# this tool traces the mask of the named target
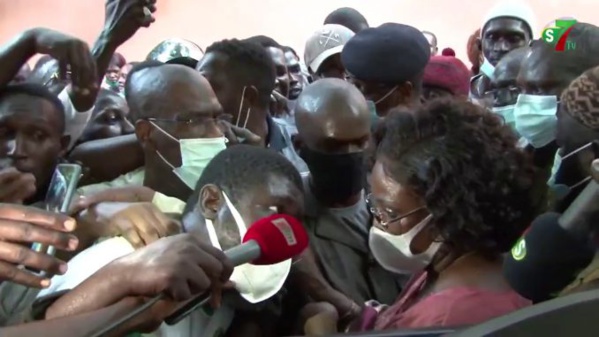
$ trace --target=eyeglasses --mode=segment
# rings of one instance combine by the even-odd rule
[[[424,206],[419,207],[404,214],[400,215],[394,215],[392,210],[388,212],[386,211],[381,211],[375,204],[372,194],[368,194],[366,197],[366,203],[368,208],[370,212],[382,227],[387,228],[389,224],[398,221],[411,215],[426,209],[426,207]]]
[[[520,88],[513,86],[491,90],[484,93],[484,98],[488,99],[493,101],[494,106],[498,107],[512,104],[516,103],[518,96],[521,92]]]

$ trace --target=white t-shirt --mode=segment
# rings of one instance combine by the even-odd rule
[[[116,237],[97,244],[87,249],[80,253],[68,262],[68,270],[66,274],[54,276],[50,287],[41,291],[38,296],[39,297],[63,290],[73,289],[100,269],[114,260],[125,255],[132,253],[134,249],[123,237]],[[223,305],[217,310],[211,313],[206,312],[202,309],[198,309],[180,322],[172,327],[162,323],[160,328],[150,336],[161,337],[217,337],[223,335],[229,327],[234,317],[234,310]]]
[[[81,136],[91,118],[93,108],[87,111],[83,112],[78,112],[73,105],[70,98],[68,94],[67,87],[57,96],[64,106],[65,112],[65,135],[69,135],[71,137],[69,147],[69,149],[73,148],[76,142]]]

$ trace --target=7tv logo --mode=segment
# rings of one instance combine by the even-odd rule
[[[577,22],[575,19],[565,18],[562,19],[558,19],[548,24],[541,34],[541,38],[547,43],[554,45],[556,51],[572,50],[576,49],[576,43],[567,39],[572,29]]]

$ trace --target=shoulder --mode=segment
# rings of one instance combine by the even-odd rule
[[[421,324],[427,324],[430,326],[456,326],[480,323],[489,319],[500,316],[532,304],[512,291],[498,292],[478,289],[464,288],[455,288],[446,290],[429,296],[416,304],[406,312],[418,317],[413,317]]]
[[[132,186],[130,185],[138,186],[142,186],[144,181],[145,173],[144,168],[142,167],[135,170],[122,175],[118,177],[113,180],[95,184],[84,186],[77,189],[77,193],[80,195],[89,195],[97,193],[111,188],[123,187]]]

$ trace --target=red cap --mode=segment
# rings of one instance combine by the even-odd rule
[[[457,96],[467,96],[470,88],[470,72],[463,62],[453,56],[432,56],[424,71],[423,84],[426,85],[438,87],[446,90]]]
[[[276,264],[301,254],[308,246],[309,240],[308,235],[300,221],[292,216],[284,214],[275,214],[268,217],[263,218],[257,221],[249,227],[246,234],[243,239],[243,242],[254,240],[261,247],[261,257],[251,264],[262,265]]]
[[[442,51],[442,56],[451,56],[455,57],[455,51],[451,48],[444,48]]]

